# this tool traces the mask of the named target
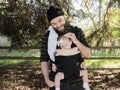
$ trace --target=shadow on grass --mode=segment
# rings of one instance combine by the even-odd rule
[[[10,65],[1,66],[4,68],[0,68],[0,88],[3,90],[42,90],[42,88],[46,88],[46,84],[44,83],[43,76],[42,76],[38,61],[31,61],[25,60],[27,61],[24,61],[20,63],[14,64],[15,65],[11,64],[12,65],[8,64]],[[37,67],[40,69],[36,69]],[[31,68],[28,67],[33,67]],[[14,69],[9,69],[12,68]],[[6,67],[10,67],[8,68]],[[36,68],[34,68],[35,66]]]

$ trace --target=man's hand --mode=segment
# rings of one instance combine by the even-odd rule
[[[56,72],[57,68],[55,64],[52,64],[52,71],[55,72]]]
[[[50,80],[46,80],[45,83],[46,83],[48,87],[53,87],[54,86],[54,82]]]
[[[63,35],[71,39],[74,44],[77,42],[75,41],[78,41],[74,33],[68,32],[70,33],[65,33],[67,34]]]
[[[54,86],[54,82],[49,79],[49,75],[48,62],[41,62],[41,70],[43,74],[45,82],[46,83],[48,87],[53,87]]]
[[[91,56],[91,48],[90,48],[86,46],[77,39],[74,33],[69,33],[71,32],[67,33],[66,32],[65,36],[71,39],[74,44],[78,47],[83,57],[90,58]]]

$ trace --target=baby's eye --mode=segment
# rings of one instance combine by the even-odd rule
[[[67,46],[67,44],[64,45]]]

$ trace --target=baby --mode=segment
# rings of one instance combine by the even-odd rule
[[[57,73],[55,77],[55,90],[60,90],[60,81],[64,79],[68,79],[73,77],[74,74],[74,77],[78,77],[82,76],[83,82],[83,86],[85,89],[86,90],[90,90],[90,88],[88,82],[88,77],[86,67],[84,61],[84,60],[85,59],[81,58],[80,54],[81,56],[79,49],[77,47],[71,48],[72,42],[72,40],[68,38],[63,35],[63,36],[60,37],[58,41],[58,45],[60,48],[61,49],[57,49],[55,53],[55,63],[52,64],[52,69],[54,72],[58,72]],[[71,70],[69,70],[69,67],[73,67],[73,69]],[[77,64],[75,63],[78,62]],[[59,66],[59,71],[58,69]]]

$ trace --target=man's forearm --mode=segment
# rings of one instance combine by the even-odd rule
[[[75,42],[76,45],[79,49],[81,53],[84,57],[89,58],[91,57],[91,48],[87,47],[77,40]]]
[[[48,87],[53,87],[54,86],[54,82],[49,79],[49,73],[48,62],[41,62],[41,69],[45,80],[45,84],[46,83]]]
[[[71,39],[73,43],[77,46],[83,56],[87,58],[91,57],[91,49],[82,44],[76,37],[74,33],[68,33],[66,34],[65,35],[65,36]]]
[[[47,81],[48,79],[49,81],[49,71],[48,66],[48,62],[41,62],[41,70],[45,80],[46,83]]]

